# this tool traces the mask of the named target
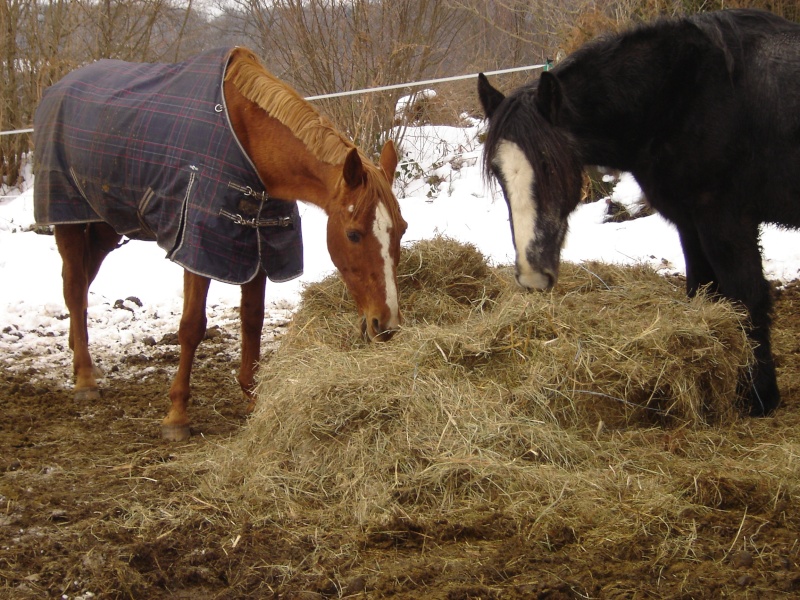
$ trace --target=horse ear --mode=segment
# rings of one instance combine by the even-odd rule
[[[546,71],[541,74],[538,85],[536,99],[537,106],[541,114],[551,123],[555,123],[562,106],[563,94],[560,83],[556,77],[550,72]]]
[[[394,178],[395,172],[398,162],[398,158],[393,140],[388,140],[383,147],[380,157],[380,165],[389,183],[391,184]]]
[[[362,162],[357,149],[353,148],[348,152],[343,169],[343,177],[348,187],[353,188],[358,187],[364,183],[366,175],[363,166]]]
[[[483,73],[478,73],[478,93],[486,118],[490,119],[499,105],[504,100],[505,96],[491,85]]]

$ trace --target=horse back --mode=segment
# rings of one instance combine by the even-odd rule
[[[696,108],[698,119],[692,124],[698,128],[702,122],[708,138],[697,147],[713,160],[696,161],[700,166],[708,169],[720,165],[718,188],[719,195],[760,221],[800,226],[800,26],[768,12],[744,9],[701,14],[691,19],[709,40],[708,54],[719,54],[725,59],[725,72],[701,72],[709,89],[699,99],[705,104]]]
[[[162,192],[169,197],[180,196],[189,175],[182,173],[192,161],[200,158],[198,141],[213,133],[209,116],[214,114],[214,90],[220,86],[224,65],[221,57],[207,55],[204,59],[172,64],[160,63],[133,63],[117,60],[101,60],[73,71],[45,91],[34,116],[34,143],[37,167],[36,203],[37,222],[53,224],[72,221],[86,213],[105,220],[123,234],[133,233],[139,229],[136,207],[148,188]]]
[[[178,63],[132,63],[115,60],[102,60],[76,70],[46,90],[33,118],[37,182],[34,189],[34,215],[38,224],[58,224],[103,221],[127,237],[155,240],[173,261],[195,273],[229,283],[241,284],[251,280],[262,267],[275,280],[287,280],[302,273],[302,242],[299,213],[294,202],[269,201],[263,183],[231,127],[225,106],[223,79],[233,49],[220,47]]]
[[[684,19],[659,21],[616,36],[589,43],[552,71],[563,91],[565,105],[553,123],[570,131],[576,138],[585,164],[599,164],[633,172],[656,209],[666,215],[684,213],[701,196],[727,202],[761,220],[800,226],[800,26],[763,11],[732,10],[707,13]]]

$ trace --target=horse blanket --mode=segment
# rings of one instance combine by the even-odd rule
[[[104,59],[74,71],[46,90],[34,118],[35,169],[34,204],[36,223],[46,225],[104,221],[129,238],[155,240],[167,253],[167,257],[192,272],[227,283],[240,284],[250,281],[262,268],[273,281],[284,281],[301,275],[303,267],[301,224],[296,202],[269,198],[254,166],[242,148],[230,124],[222,86],[232,48],[220,48],[176,64],[131,63]]]

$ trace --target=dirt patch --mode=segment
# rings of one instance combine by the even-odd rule
[[[98,357],[107,374],[102,403],[76,403],[66,382],[70,358],[63,339],[33,347],[42,350],[3,357],[0,390],[0,597],[15,598],[346,598],[591,598],[794,597],[800,590],[800,519],[796,510],[797,476],[762,468],[777,446],[800,449],[800,283],[776,291],[774,347],[783,404],[773,419],[739,421],[723,428],[630,428],[614,432],[616,445],[629,449],[631,460],[647,469],[645,449],[692,463],[692,470],[662,473],[673,493],[664,495],[665,504],[679,499],[688,506],[680,521],[661,522],[637,513],[636,490],[646,479],[608,469],[594,475],[593,486],[619,489],[618,505],[558,519],[558,496],[546,509],[509,515],[489,504],[467,514],[458,511],[434,521],[396,513],[379,528],[319,527],[305,514],[289,514],[267,522],[255,515],[248,519],[226,505],[237,498],[210,501],[195,491],[209,465],[185,463],[238,433],[245,421],[243,400],[234,376],[238,365],[238,331],[229,321],[201,345],[193,379],[193,439],[181,445],[162,442],[158,425],[168,406],[166,392],[177,363],[178,347],[154,330],[155,345],[139,344]],[[600,535],[613,529],[615,523],[634,523],[622,536]]]

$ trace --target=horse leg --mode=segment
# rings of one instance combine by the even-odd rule
[[[709,293],[713,294],[718,292],[716,276],[713,268],[707,258],[696,229],[693,222],[676,224],[678,231],[685,260],[686,278],[686,289],[689,297],[694,297],[701,288],[708,286]]]
[[[88,346],[88,336],[87,315],[89,286],[96,276],[103,260],[117,245],[121,237],[108,225],[101,223],[92,224],[71,224],[54,226],[54,233],[57,247],[62,258],[63,293],[70,318],[69,346],[73,352],[73,368],[75,380],[74,392],[76,399],[83,401],[100,399],[100,394],[96,379],[99,374],[92,361]]]
[[[162,438],[172,441],[184,441],[190,437],[189,421],[187,409],[190,396],[190,377],[196,350],[206,333],[206,303],[210,279],[184,270],[184,297],[183,310],[179,326],[178,337],[180,348],[179,366],[170,388],[169,395],[171,402],[171,408],[162,422]]]
[[[240,313],[242,333],[241,363],[238,378],[239,384],[248,402],[247,413],[253,412],[256,400],[254,392],[255,384],[255,372],[260,358],[261,336],[264,318],[264,312],[266,277],[266,273],[261,269],[254,279],[241,286],[241,298]]]
[[[110,225],[100,222],[88,224],[86,233],[89,241],[90,252],[87,267],[88,280],[89,286],[93,282],[99,271],[100,266],[109,253],[118,247],[122,236],[115,231]]]
[[[709,219],[701,230],[698,226],[699,238],[705,254],[717,277],[719,292],[722,296],[741,303],[747,309],[750,319],[748,335],[755,344],[754,353],[756,361],[752,378],[743,394],[747,397],[749,414],[753,416],[764,416],[775,410],[780,403],[780,399],[771,347],[770,333],[772,301],[770,287],[763,274],[762,260],[758,240],[758,225],[739,223],[736,215],[732,215],[724,222],[720,222],[721,216],[717,215],[715,219]]]

